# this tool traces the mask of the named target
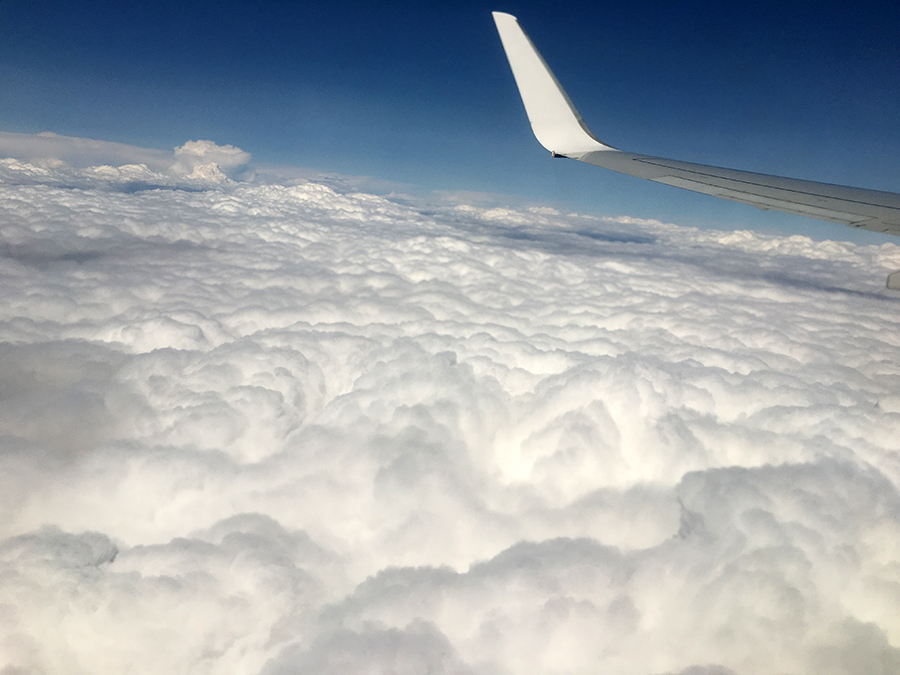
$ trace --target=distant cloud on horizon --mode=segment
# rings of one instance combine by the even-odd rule
[[[189,141],[169,152],[114,142],[60,135],[50,132],[27,134],[0,131],[0,157],[17,160],[25,164],[41,168],[61,168],[65,166],[77,169],[96,167],[144,167],[147,171],[172,177],[189,177],[216,181],[229,177],[239,177],[241,171],[251,160],[251,154],[230,145],[221,146],[209,140]]]

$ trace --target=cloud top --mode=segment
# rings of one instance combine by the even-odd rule
[[[231,173],[245,166],[250,160],[250,154],[240,149],[230,145],[219,146],[211,141],[199,140],[201,141],[189,141],[174,150],[175,163],[168,169],[178,175],[185,175],[206,178],[209,174],[224,173]]]

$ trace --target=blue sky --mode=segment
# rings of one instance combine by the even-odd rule
[[[252,153],[257,162],[282,163],[416,184],[428,189],[485,191],[565,203],[592,212],[658,218],[690,225],[739,226],[879,243],[891,238],[782,214],[767,213],[564,161],[551,161],[532,137],[489,13],[496,8],[517,15],[595,133],[614,147],[681,159],[900,192],[900,92],[900,48],[895,36],[900,10],[880,3],[627,3],[471,2],[461,3],[265,2],[40,2],[0,0],[0,131],[47,131],[166,149],[195,138],[236,145]]]

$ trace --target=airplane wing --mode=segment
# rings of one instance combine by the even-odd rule
[[[626,174],[766,209],[772,209],[900,236],[900,194],[769,175],[686,162],[620,151],[600,141],[588,128],[548,66],[514,17],[506,13],[492,12],[495,22],[534,133],[540,143],[556,157],[567,157]]]

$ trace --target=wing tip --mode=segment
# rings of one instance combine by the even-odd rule
[[[589,129],[564,90],[514,15],[494,10],[492,15],[533,131],[539,143],[556,156],[579,158],[588,152],[615,150],[598,139]]]

